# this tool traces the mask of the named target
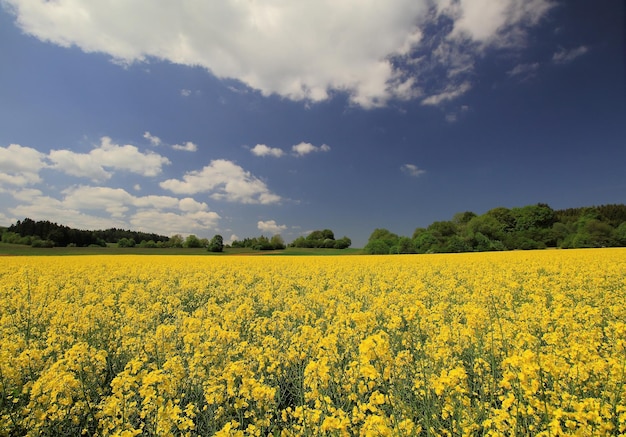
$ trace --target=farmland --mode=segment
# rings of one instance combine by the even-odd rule
[[[626,433],[626,249],[589,249],[434,255],[380,256],[174,256],[111,255],[2,257],[0,277],[0,435],[190,435],[248,436],[346,435],[380,436],[415,435],[618,435]]]

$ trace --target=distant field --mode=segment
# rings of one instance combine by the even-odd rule
[[[362,249],[355,248],[341,249],[318,249],[296,248],[286,248],[285,250],[269,251],[258,251],[247,248],[235,248],[225,249],[223,253],[212,253],[203,248],[194,249],[182,248],[141,248],[137,247],[131,248],[119,248],[115,246],[104,247],[66,247],[44,248],[35,248],[23,245],[0,243],[0,256],[53,256],[76,255],[114,255],[118,254],[129,255],[205,255],[214,256],[237,255],[261,255],[265,256],[294,255],[353,255],[362,253]]]

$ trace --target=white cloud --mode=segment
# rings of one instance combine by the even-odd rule
[[[179,203],[179,209],[182,211],[189,212],[193,213],[203,211],[208,211],[208,205],[203,202],[199,202],[192,198],[188,197],[180,200]]]
[[[48,157],[53,163],[52,167],[69,175],[89,178],[95,181],[100,181],[108,179],[112,176],[114,170],[122,170],[148,177],[160,174],[164,165],[170,164],[169,159],[153,152],[141,153],[137,147],[130,145],[115,145],[109,137],[102,137],[100,145],[86,154],[78,153],[68,150],[51,150]]]
[[[239,240],[239,236],[235,234],[231,234],[229,238],[224,242],[227,244],[232,244],[233,241]]]
[[[159,146],[161,143],[161,139],[158,137],[150,134],[150,132],[146,131],[143,136],[144,138],[148,139],[153,146]]]
[[[178,150],[193,152],[197,151],[197,145],[192,142],[189,141],[182,145],[176,144],[172,146],[173,149]]]
[[[72,176],[89,178],[95,181],[102,181],[110,178],[112,173],[104,169],[101,163],[91,154],[87,154],[77,153],[70,150],[51,150],[49,154],[49,158],[53,163],[52,167],[64,173]]]
[[[251,149],[250,148],[251,153],[257,156],[267,156],[280,157],[284,155],[283,149],[270,147],[264,144],[258,144]]]
[[[16,219],[11,218],[4,214],[5,213],[0,212],[0,224],[3,224],[1,225],[6,226],[15,223]]]
[[[405,164],[401,166],[401,170],[405,173],[413,177],[417,177],[422,175],[426,172],[422,169],[413,164]]]
[[[220,78],[236,79],[265,95],[276,94],[293,100],[324,101],[339,91],[348,93],[351,103],[367,108],[385,105],[391,99],[412,99],[423,94],[436,96],[451,85],[445,78],[471,73],[474,61],[489,47],[522,47],[528,28],[537,25],[555,3],[550,0],[395,0],[364,3],[358,0],[335,2],[276,0],[272,2],[190,0],[183,2],[156,2],[152,0],[138,0],[130,2],[84,2],[77,0],[4,0],[3,5],[17,15],[17,24],[26,32],[42,40],[66,47],[76,45],[86,52],[105,52],[121,63],[145,62],[153,58],[190,66],[201,66]],[[440,27],[440,18],[451,20],[452,26]],[[191,90],[183,89],[181,95],[188,96]],[[424,57],[426,62],[411,62]]]
[[[457,85],[452,85],[447,88],[439,94],[432,95],[422,100],[422,104],[427,105],[438,105],[443,102],[454,99],[467,92],[471,87],[470,82],[464,82]]]
[[[131,217],[130,222],[133,229],[146,232],[155,232],[160,234],[171,235],[179,234],[186,235],[192,233],[206,232],[209,229],[214,229],[219,221],[220,217],[217,213],[208,211],[199,211],[191,213],[182,214],[174,212],[153,210],[143,210],[138,212]]]
[[[135,197],[124,190],[107,187],[78,186],[69,188],[63,191],[65,195],[63,205],[68,208],[76,210],[106,211],[112,217],[120,219],[124,217],[129,208],[133,203]]]
[[[267,204],[280,202],[281,198],[269,190],[265,183],[238,165],[228,160],[214,160],[200,171],[192,171],[185,174],[182,179],[169,179],[160,183],[161,187],[177,194],[194,194],[204,192],[209,192],[212,199],[249,204],[254,203]]]
[[[39,190],[24,190],[13,193],[13,197],[23,203],[8,210],[16,217],[28,217],[34,220],[47,220],[79,229],[104,229],[112,227],[117,227],[121,228],[125,227],[125,222],[109,216],[105,217],[88,214],[78,209],[71,208],[61,200],[56,199],[45,195]]]
[[[273,235],[278,234],[287,229],[287,225],[278,225],[275,220],[270,220],[266,221],[257,221],[257,228],[263,232],[268,233]]]
[[[550,0],[460,0],[455,2],[445,1],[438,1],[440,11],[446,13],[449,17],[454,19],[453,29],[449,36],[450,39],[467,39],[478,44],[483,48],[489,45],[502,46],[522,44],[525,32],[525,28],[536,25],[556,3]]]
[[[188,89],[181,89],[180,94],[182,95],[180,96],[186,97],[190,96],[192,93],[192,91]]]
[[[562,64],[570,62],[579,57],[587,53],[589,50],[588,46],[583,45],[576,48],[568,50],[566,49],[562,49],[557,52],[555,52],[552,58],[553,62],[558,64]]]
[[[173,149],[177,150],[193,152],[197,151],[197,145],[190,141],[188,141],[183,144],[175,144],[171,146]],[[143,136],[144,138],[148,139],[153,146],[159,146],[163,144],[163,141],[157,136],[151,134],[150,132],[146,131]],[[182,90],[190,92],[189,90]],[[188,95],[187,93],[183,95]]]
[[[23,186],[35,184],[41,181],[39,171],[43,168],[48,167],[45,161],[46,155],[33,148],[23,146],[16,144],[11,144],[7,147],[0,147],[0,186],[4,185]]]
[[[134,196],[122,189],[93,186],[76,186],[64,190],[60,199],[53,198],[35,189],[25,189],[14,191],[12,195],[21,204],[8,210],[17,217],[29,217],[35,220],[48,220],[81,229],[104,229],[112,227],[128,228],[167,235],[205,232],[216,227],[220,217],[217,213],[210,211],[207,204],[187,197],[182,199],[168,196]]]
[[[302,142],[292,146],[292,150],[294,154],[298,156],[303,156],[315,152],[326,152],[330,150],[330,148],[328,145],[324,144],[318,147],[306,142]]]
[[[517,76],[521,76],[527,78],[533,75],[539,68],[540,64],[537,62],[533,63],[526,63],[518,64],[506,73],[511,77]]]

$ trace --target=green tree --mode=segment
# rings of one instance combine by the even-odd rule
[[[328,238],[324,240],[322,244],[322,247],[327,248],[334,248],[335,244],[335,240],[333,239]]]
[[[123,248],[134,247],[136,244],[135,240],[131,238],[120,238],[122,239],[118,240],[117,246],[121,248]]]
[[[325,238],[324,233],[320,230],[314,230],[316,231],[312,231],[306,238],[307,240],[314,241],[323,241]]]
[[[414,240],[414,245],[416,249],[417,253],[427,253],[440,252],[439,240],[429,231],[423,231],[425,232],[420,232]]]
[[[426,228],[420,227],[419,227],[415,229],[412,235],[412,240],[414,240],[414,241],[423,234],[427,232],[428,232]]]
[[[272,244],[268,238],[262,235],[260,237],[256,238],[256,242],[253,246],[253,249],[258,250],[273,250],[273,248]]]
[[[387,254],[389,249],[390,248],[398,244],[399,236],[386,229],[382,228],[378,228],[373,231],[368,240],[368,243],[372,241],[377,241],[379,240],[384,242],[387,247]]]
[[[191,234],[186,238],[184,243],[184,247],[191,248],[198,248],[202,247],[202,244],[199,238],[195,235]]]
[[[432,233],[435,237],[440,238],[450,237],[457,234],[458,229],[456,224],[451,221],[436,221],[428,226],[427,230]]]
[[[390,247],[384,240],[380,239],[373,239],[375,240],[370,239],[364,248],[364,252],[367,254],[390,254]]]
[[[498,207],[492,209],[488,211],[485,215],[492,217],[498,221],[501,225],[502,231],[506,233],[512,231],[515,227],[515,217],[509,208],[502,207]]]
[[[334,234],[332,230],[328,229],[325,229],[321,231],[324,240],[328,239],[333,240],[335,240]]]
[[[444,252],[453,253],[467,252],[473,250],[469,243],[458,235],[453,235],[446,240],[446,244],[444,248]]]
[[[178,248],[182,248],[184,243],[183,237],[179,234],[174,234],[176,235],[171,236],[168,242],[168,247]]]
[[[492,215],[486,214],[472,218],[467,225],[467,230],[472,234],[480,233],[488,238],[492,240],[501,240],[504,236],[504,227],[503,223],[499,221]]]
[[[464,226],[474,218],[478,215],[471,211],[467,211],[460,213],[456,213],[453,217],[452,222],[459,227],[463,227]]]
[[[554,224],[556,216],[554,210],[549,205],[540,203],[535,205],[528,205],[521,208],[512,208],[512,213],[515,218],[515,230],[520,231],[531,230],[539,228],[550,228]]]
[[[626,246],[626,221],[623,221],[614,231],[614,240],[618,246]]]
[[[224,245],[223,242],[223,238],[221,235],[217,234],[210,241],[207,250],[211,252],[223,252]]]
[[[334,248],[337,249],[345,249],[351,246],[351,239],[345,236],[337,240],[335,240]]]
[[[285,244],[283,239],[279,234],[275,234],[270,240],[270,243],[273,249],[276,250],[280,250],[285,249]]]
[[[397,247],[398,249],[398,253],[403,254],[412,254],[417,253],[417,251],[414,244],[412,239],[407,237],[400,237],[398,241]]]

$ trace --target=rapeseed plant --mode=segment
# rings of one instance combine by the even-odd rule
[[[518,435],[563,436],[626,435],[626,249],[601,249],[386,257],[204,257],[150,256],[20,257],[3,259],[0,275],[0,435],[216,436],[446,436]]]

